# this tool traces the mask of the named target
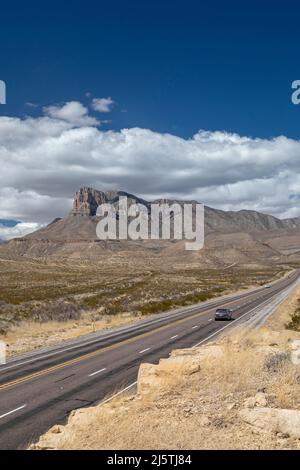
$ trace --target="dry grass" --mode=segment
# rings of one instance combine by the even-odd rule
[[[280,331],[284,330],[287,324],[291,319],[291,317],[299,307],[300,293],[300,288],[294,291],[284,303],[280,306],[275,315],[271,316],[266,323],[266,327],[271,330]]]
[[[232,356],[232,361],[228,360],[213,362],[208,365],[202,363],[202,370],[193,376],[184,379],[177,369],[172,381],[168,376],[168,391],[159,396],[153,396],[129,398],[119,398],[109,405],[76,412],[66,427],[62,428],[59,434],[48,433],[40,442],[40,447],[64,449],[224,449],[299,448],[299,443],[293,440],[277,438],[272,435],[262,435],[254,432],[238,418],[238,412],[244,400],[264,388],[273,401],[271,405],[299,406],[299,387],[292,372],[279,373],[269,379],[262,370],[262,364],[255,356],[244,351]]]
[[[290,315],[290,319],[289,320],[286,324],[286,328],[292,330],[300,332],[300,298],[298,298],[295,308],[294,312]]]
[[[124,325],[137,319],[137,317],[126,313],[113,316],[104,315],[95,322],[89,315],[84,315],[79,321],[75,322],[68,321],[62,322],[49,321],[45,323],[32,322],[32,321],[23,322],[9,329],[5,336],[2,336],[6,343],[8,356],[20,354],[25,352],[43,347],[52,346],[58,344],[63,341],[71,340],[80,336],[87,335],[96,331],[104,330]]]

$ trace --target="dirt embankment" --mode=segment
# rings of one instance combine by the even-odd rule
[[[174,351],[169,359],[161,360],[158,365],[144,364],[140,368],[137,394],[117,397],[110,402],[90,409],[78,410],[72,413],[66,426],[56,426],[43,436],[33,449],[211,449],[300,449],[300,333],[284,329],[285,325],[297,307],[300,296],[299,286],[262,328],[248,332],[240,329],[228,336],[198,348]]]

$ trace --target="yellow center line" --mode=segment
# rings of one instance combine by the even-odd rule
[[[0,385],[0,391],[6,390],[12,387],[32,380],[49,374],[58,370],[66,367],[83,361],[117,348],[123,345],[129,344],[135,341],[149,336],[158,332],[169,328],[182,323],[191,319],[197,316],[205,315],[211,311],[212,311],[217,307],[209,308],[209,309],[202,312],[195,313],[187,317],[175,321],[166,325],[164,325],[148,332],[127,339],[106,347],[97,350],[83,355],[73,359],[51,367],[38,372],[33,373],[21,378]],[[224,303],[223,306],[231,303],[237,302],[242,299],[238,299],[235,301],[231,299]]]

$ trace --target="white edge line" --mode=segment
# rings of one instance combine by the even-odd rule
[[[198,328],[198,325],[196,325],[191,328],[194,329]]]
[[[105,403],[109,402],[115,398],[116,397],[133,387],[137,384],[137,381],[134,382],[120,391],[109,398],[99,403],[100,406],[105,404]]]
[[[141,354],[150,350],[150,346],[149,348],[147,348],[139,352],[139,354]]]
[[[170,338],[170,339],[174,339],[178,337],[178,335],[175,335]]]
[[[106,368],[101,368],[103,369],[94,372],[90,374],[89,373],[89,377],[91,377],[100,373],[106,370]]]
[[[25,404],[21,406],[4,414],[0,416],[0,419],[4,418],[20,410],[25,408],[27,405]]]
[[[227,328],[231,326],[236,322],[243,318],[244,316],[248,315],[253,311],[261,307],[269,302],[273,298],[271,298],[266,301],[262,303],[262,304],[255,307],[241,316],[236,319],[232,322],[220,329],[213,333],[209,336],[202,340],[198,343],[192,346],[192,348],[196,347],[207,341],[221,332]]]

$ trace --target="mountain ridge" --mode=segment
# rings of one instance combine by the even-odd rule
[[[185,250],[185,242],[181,240],[111,240],[103,241],[98,239],[96,233],[96,226],[99,220],[96,215],[98,205],[102,203],[112,203],[117,209],[119,196],[127,196],[129,206],[133,203],[141,203],[150,208],[150,202],[124,191],[100,191],[93,188],[84,187],[74,194],[72,211],[64,217],[55,219],[46,226],[24,237],[12,240],[0,248],[2,256],[18,256],[41,257],[49,256],[88,259],[98,259],[116,253],[131,257],[134,255],[150,257],[162,256],[166,259],[171,259],[177,263],[177,259],[196,260],[206,266],[228,265],[234,263],[245,265],[256,263],[261,265],[300,262],[300,218],[288,219],[279,219],[271,215],[249,210],[233,211],[225,211],[205,206],[205,246],[201,251],[192,253]],[[191,203],[196,201],[171,200],[161,198],[151,202],[156,203],[166,202]]]
[[[96,215],[97,209],[100,204],[107,203],[111,203],[117,208],[119,196],[127,196],[129,206],[133,203],[139,203],[144,205],[150,210],[150,203],[177,203],[181,204],[186,203],[196,203],[197,201],[187,201],[176,199],[170,199],[160,198],[153,201],[148,201],[125,191],[102,191],[88,187],[83,187],[75,193],[73,200],[73,207],[69,214],[62,218],[56,218],[46,226],[21,238],[26,239],[59,240],[65,241],[76,240],[86,240],[91,241],[97,239],[96,232],[96,227],[98,219]],[[224,211],[220,209],[216,209],[209,206],[205,206],[205,228],[206,234],[211,233],[228,233],[245,232],[249,233],[256,232],[279,230],[290,230],[300,228],[300,218],[286,219],[280,219],[270,215],[251,210],[229,211]]]

